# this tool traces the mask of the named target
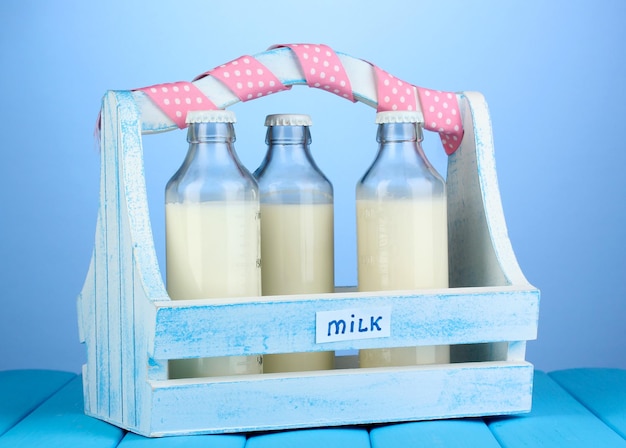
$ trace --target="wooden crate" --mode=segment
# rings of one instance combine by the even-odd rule
[[[509,240],[498,189],[490,119],[486,102],[480,93],[466,92],[458,94],[465,132],[461,147],[449,157],[447,177],[448,199],[450,288],[441,290],[370,292],[362,293],[340,288],[332,294],[170,301],[157,262],[148,209],[143,164],[142,134],[175,129],[173,123],[140,92],[110,91],[104,96],[101,113],[101,192],[94,251],[86,281],[78,300],[80,336],[87,349],[87,362],[83,369],[85,413],[146,436],[238,432],[522,413],[530,410],[534,367],[525,360],[526,341],[537,338],[539,291],[528,283],[519,267]],[[167,360],[180,358],[357,349],[450,344],[453,364],[388,368],[340,368],[328,371],[173,380],[167,378]],[[392,322],[389,337],[316,343],[316,317],[328,311],[382,309],[390,310]],[[370,64],[346,55],[340,55],[358,100],[369,105],[376,105]],[[288,49],[276,49],[254,56],[278,73],[285,84],[305,83]],[[210,77],[197,81],[197,86],[211,94],[221,108],[238,100]]]

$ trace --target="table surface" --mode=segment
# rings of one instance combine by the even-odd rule
[[[570,369],[548,373],[535,371],[532,413],[517,416],[459,419],[389,424],[385,425],[311,429],[243,434],[189,436],[148,439],[125,431],[104,422],[83,415],[82,376],[66,372],[46,370],[16,370],[0,371],[0,447],[93,447],[160,448],[171,447],[264,448],[297,447],[350,448],[451,447],[493,448],[502,447],[626,447],[626,370],[614,369]]]

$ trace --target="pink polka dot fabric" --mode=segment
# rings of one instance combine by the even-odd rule
[[[356,101],[353,95],[350,81],[337,54],[328,46],[321,44],[286,44],[282,45],[276,45],[269,48],[289,47],[294,53],[299,62],[302,69],[308,86],[322,89],[354,102]]]
[[[219,80],[224,84],[243,102],[247,101],[291,88],[291,86],[286,86],[266,67],[252,56],[244,55],[230,62],[215,68],[195,78],[194,81],[208,75],[212,76]]]
[[[457,98],[454,93],[426,89],[418,87],[397,78],[376,66],[372,64],[375,72],[377,87],[377,112],[386,111],[405,110],[410,111],[419,110],[417,103],[418,96],[424,118],[424,128],[439,133],[445,151],[449,155],[455,152],[460,145],[463,135],[463,130]]]
[[[158,107],[181,129],[187,126],[185,122],[188,111],[197,110],[212,110],[217,109],[216,105],[199,90],[194,84],[184,81],[179,82],[160,84],[139,89],[136,89],[145,92]]]
[[[374,65],[377,83],[377,95],[378,101],[377,108],[377,112],[401,110],[412,111],[417,111],[417,101],[414,86],[395,77],[385,71]]]
[[[454,153],[460,145],[464,134],[457,97],[455,93],[421,88],[399,79],[371,63],[375,73],[378,111],[392,111],[396,110],[419,111],[421,107],[424,118],[424,128],[439,133],[445,150],[448,155]],[[328,46],[321,44],[283,44],[270,47],[274,48],[287,47],[293,52],[299,63],[307,83],[311,87],[319,88],[355,102],[350,80],[337,54]],[[195,77],[194,81],[206,76],[213,76],[227,87],[243,102],[292,88],[283,84],[271,71],[255,58],[247,54]],[[217,109],[215,104],[189,81],[155,85],[140,89],[145,92],[164,113],[174,121],[179,128],[184,128],[187,112],[193,110],[206,110]]]
[[[460,145],[463,135],[463,129],[457,97],[455,93],[427,89],[418,87],[417,90],[424,117],[424,127],[429,130],[439,133],[446,153],[450,155],[456,151]]]

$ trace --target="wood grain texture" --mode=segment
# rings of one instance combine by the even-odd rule
[[[371,448],[377,448],[447,447],[462,448],[500,448],[499,444],[485,423],[479,419],[459,419],[453,420],[427,421],[387,425],[375,428],[370,431]]]
[[[20,421],[68,382],[74,378],[74,374],[67,372],[36,370],[13,370],[11,371],[0,371],[0,436]]]
[[[531,413],[523,416],[487,419],[489,427],[501,445],[508,448],[529,447],[566,447],[571,448],[610,447],[615,448],[626,447],[626,440],[621,437],[602,421],[597,418],[582,404],[569,394],[544,372],[536,372],[534,381],[533,406]],[[619,393],[619,389],[624,387],[624,383],[616,389],[612,389],[614,393]],[[612,410],[618,410],[624,407],[620,406]]]
[[[434,292],[398,291],[373,294],[355,293],[340,293],[296,298],[287,296],[241,299],[235,303],[218,300],[156,302],[155,348],[150,355],[157,359],[242,354],[299,352],[305,351],[469,343],[536,339],[539,300],[537,292],[530,288],[503,287],[499,288],[446,289]],[[346,341],[315,344],[315,311],[388,306],[392,307],[392,333],[391,337],[356,341]]]
[[[86,416],[83,411],[82,388],[82,378],[74,377],[69,383],[40,405],[31,413],[8,431],[0,439],[0,447],[5,448],[28,447],[65,448],[70,447],[93,448],[105,448],[116,447],[124,434],[122,430],[116,427]]]
[[[584,369],[580,368],[551,372],[549,376],[605,423],[626,440],[626,371],[619,369]]]
[[[370,448],[369,435],[366,429],[358,428],[325,428],[314,430],[286,431],[262,435],[251,437],[246,445],[246,448],[264,448],[287,447],[310,448],[344,448],[348,447],[353,448]]]
[[[234,435],[212,435],[190,436],[183,436],[164,438],[148,438],[132,433],[128,433],[117,447],[122,448],[242,448],[246,447],[246,435],[242,434]]]
[[[82,395],[79,378],[66,372],[25,370],[0,372],[0,415],[3,421],[14,422],[9,430],[0,435],[0,447],[100,447],[147,448],[202,447],[225,448],[349,447],[396,448],[421,446],[436,447],[471,447],[492,448],[536,447],[565,448],[581,446],[616,447],[624,446],[626,438],[620,436],[619,417],[624,415],[623,393],[626,388],[626,370],[596,369],[573,369],[549,373],[535,372],[537,379],[532,396],[536,404],[532,412],[523,417],[473,418],[297,430],[271,432],[148,438],[125,432],[113,426],[85,416],[81,413]],[[23,403],[28,403],[29,410],[25,413]],[[577,398],[567,390],[576,390]],[[562,388],[555,378],[568,387]]]
[[[531,400],[532,366],[526,362],[512,365],[502,362],[459,365],[347,370],[304,374],[268,374],[249,379],[235,377],[209,380],[179,380],[153,383],[154,398],[158,405],[154,410],[153,432],[159,435],[168,435],[168,428],[176,428],[184,433],[207,432],[245,432],[262,430],[330,426],[430,419],[453,417],[519,413],[529,409]],[[209,429],[196,429],[201,421]],[[259,412],[259,406],[264,407],[264,412]]]

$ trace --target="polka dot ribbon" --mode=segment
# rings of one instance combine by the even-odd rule
[[[261,63],[252,56],[245,55],[202,74],[195,78],[194,81],[209,75],[214,77],[224,84],[243,102],[247,101],[281,91],[290,89],[292,86],[286,86],[268,69]]]
[[[421,109],[424,117],[424,128],[439,133],[445,150],[448,155],[454,153],[460,145],[463,137],[463,129],[457,97],[454,93],[427,89],[415,86],[399,79],[370,63],[373,67],[376,75],[377,111],[403,110],[412,111]],[[350,81],[340,59],[330,47],[322,44],[280,44],[269,48],[287,47],[292,51],[299,62],[307,83],[311,87],[319,88],[355,102]],[[225,85],[243,102],[292,88],[285,85],[266,67],[252,56],[245,55],[195,77],[194,81],[206,76],[213,76]],[[151,86],[139,89],[147,94],[157,106],[181,128],[186,127],[186,116],[188,111],[197,110],[218,109],[215,104],[190,82],[178,82]]]
[[[325,90],[356,103],[349,79],[345,70],[337,54],[328,46],[321,44],[281,44],[270,47],[270,49],[286,47],[293,51],[298,60],[306,80],[308,86]]]
[[[431,90],[415,86],[396,78],[373,64],[376,76],[378,105],[377,112],[385,111],[402,110],[413,111],[418,109],[417,102],[418,96],[424,118],[424,128],[439,133],[445,151],[449,156],[456,151],[460,145],[463,135],[463,130],[457,98],[454,93]]]
[[[448,155],[452,154],[457,150],[461,143],[464,134],[457,97],[455,93],[428,89],[417,87],[418,96],[421,104],[425,122],[424,127],[429,130],[434,131],[439,133],[445,150]]]
[[[186,127],[186,116],[188,111],[199,110],[214,110],[218,107],[193,84],[189,82],[182,81],[180,82],[160,84],[143,88],[137,89],[146,93],[157,106],[181,129]]]

